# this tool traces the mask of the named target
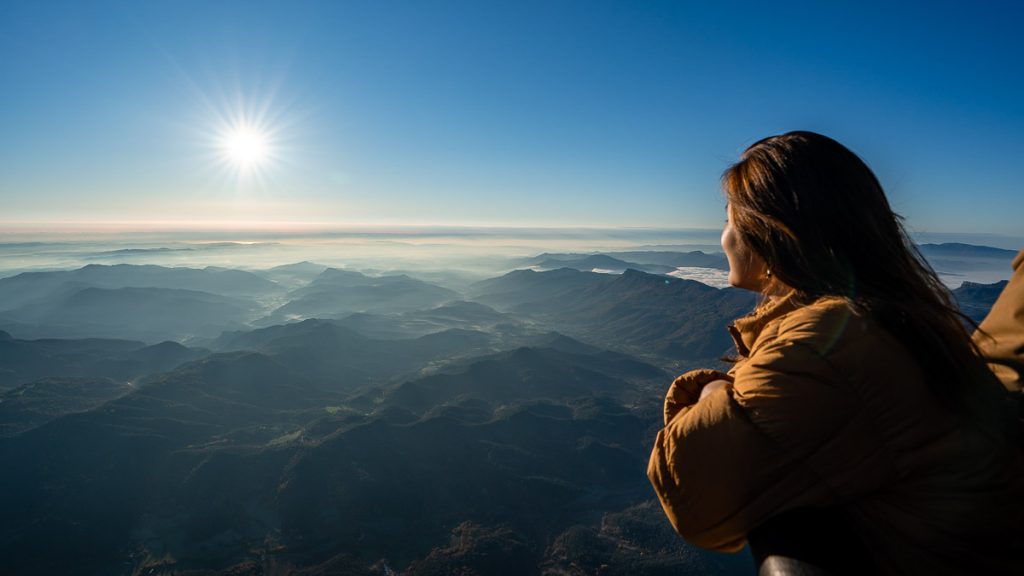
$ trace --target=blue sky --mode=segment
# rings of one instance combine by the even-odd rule
[[[724,212],[717,178],[748,144],[766,135],[805,128],[833,136],[862,155],[879,175],[895,207],[915,231],[1024,235],[1024,188],[1018,175],[1024,130],[1024,49],[1018,31],[1024,10],[1011,2],[839,3],[741,2],[170,2],[6,2],[0,5],[0,197],[3,222],[177,221],[520,226],[720,227]],[[270,160],[246,172],[224,160],[218,137],[241,119],[260,127],[272,152]]]

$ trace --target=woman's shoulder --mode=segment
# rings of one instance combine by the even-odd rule
[[[808,347],[825,357],[839,345],[858,341],[869,342],[879,331],[878,325],[870,318],[858,312],[846,298],[833,296],[824,296],[794,307],[767,324],[762,332],[757,348],[780,343],[791,343]]]

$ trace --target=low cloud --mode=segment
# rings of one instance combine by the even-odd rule
[[[728,271],[710,268],[698,267],[679,267],[673,272],[668,273],[669,276],[686,279],[695,280],[717,288],[724,288],[730,286],[728,279]]]

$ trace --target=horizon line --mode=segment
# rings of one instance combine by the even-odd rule
[[[289,231],[321,231],[326,232],[392,229],[407,230],[539,230],[589,230],[600,231],[609,230],[665,232],[707,232],[720,233],[720,228],[691,226],[682,227],[643,225],[577,224],[572,223],[558,224],[477,223],[452,222],[406,222],[384,221],[358,222],[340,221],[234,220],[47,220],[0,220],[0,234],[4,234],[4,228],[10,228],[18,231],[63,232],[69,228],[79,230],[120,232],[129,231],[147,232],[152,231],[182,232],[220,230],[225,231],[257,231],[266,232]]]
[[[721,234],[721,227],[672,227],[652,225],[554,224],[373,221],[369,222],[270,220],[50,220],[0,220],[0,237],[39,236],[60,237],[82,233],[98,236],[161,234],[212,234],[216,236],[239,234],[249,234],[259,237],[315,236],[371,234],[415,235],[420,234],[434,235],[474,233],[484,235],[566,233],[606,234],[649,234],[668,241],[674,234],[709,240]],[[994,242],[1005,248],[1012,246],[1019,250],[1024,247],[1024,236],[982,231],[971,232],[953,231],[916,230],[911,226],[907,232],[916,243],[929,243],[928,237],[946,237],[938,243],[961,241],[965,243]]]

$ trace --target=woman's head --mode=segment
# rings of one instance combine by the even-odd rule
[[[728,216],[721,238],[721,245],[728,261],[729,269],[729,282],[732,286],[763,293],[767,291],[770,275],[766,262],[759,254],[753,251],[735,224],[734,211],[731,204],[726,207]]]
[[[868,293],[891,286],[891,274],[906,273],[906,266],[916,267],[898,216],[893,213],[878,180],[862,160],[835,140],[812,132],[792,132],[762,140],[747,148],[740,161],[724,172],[723,187],[729,206],[731,224],[743,245],[762,260],[771,279],[811,295],[832,294],[853,297],[858,293]]]
[[[811,132],[791,132],[759,141],[748,148],[739,161],[725,172],[722,179],[730,216],[721,240],[730,262],[730,283],[770,295],[791,289],[804,301],[825,295],[844,296],[856,312],[872,316],[911,351],[928,376],[934,394],[948,406],[981,419],[992,416],[995,396],[981,390],[994,382],[972,345],[963,320],[950,294],[918,252],[904,230],[899,216],[893,213],[877,178],[859,157],[833,139]]]

